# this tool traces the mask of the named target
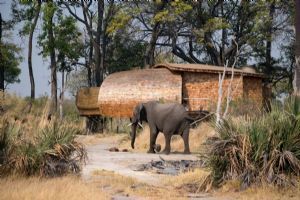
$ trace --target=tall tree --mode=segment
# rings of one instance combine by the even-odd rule
[[[32,23],[29,35],[28,48],[28,65],[29,75],[31,87],[31,99],[34,99],[35,97],[35,84],[33,72],[32,63],[32,47],[33,35],[36,27],[40,12],[41,6],[41,0],[36,0],[37,4],[35,8],[35,5],[33,6],[35,11],[35,15]]]
[[[82,50],[83,46],[80,38],[81,34],[78,29],[76,25],[76,21],[73,17],[69,16],[65,16],[62,9],[55,3],[52,1],[44,4],[43,13],[43,32],[39,36],[38,40],[38,44],[42,47],[42,52],[43,57],[50,57],[51,81],[51,113],[55,113],[57,110],[57,88],[58,90],[57,81],[57,73],[58,71],[62,72],[62,86],[60,89],[60,103],[62,103],[64,89],[65,72],[70,72],[74,66],[78,64],[78,60],[82,55]]]
[[[150,40],[147,46],[144,57],[144,67],[148,68],[154,65],[154,56],[156,44],[160,34],[161,30],[161,28],[162,20],[153,20],[152,32],[151,33]],[[161,1],[156,3],[154,3],[154,18],[158,16],[165,8],[167,4],[167,1]]]
[[[295,48],[295,58],[296,62],[295,64],[294,81],[294,93],[298,95],[300,95],[300,2],[299,0],[295,0],[296,7],[295,24],[296,35]]]
[[[226,1],[221,0],[217,1],[160,1],[158,3],[150,2],[147,4],[137,1],[123,5],[127,15],[131,16],[132,20],[117,20],[118,23],[127,23],[131,30],[137,32],[141,41],[145,42],[148,47],[145,55],[150,55],[154,56],[153,52],[172,53],[180,59],[180,62],[213,64],[214,65],[223,66],[226,60],[229,60],[229,66],[233,63],[236,50],[236,44],[232,42],[234,38],[240,48],[240,54],[237,67],[247,65],[250,61],[260,72],[264,72],[268,76],[270,81],[277,82],[291,75],[285,65],[283,66],[282,59],[272,56],[273,43],[278,38],[287,40],[294,37],[290,34],[289,22],[291,18],[291,7],[294,0],[284,1]],[[165,2],[165,6],[158,11],[155,9],[155,5],[161,5]],[[158,28],[153,28],[159,23],[159,34],[156,34]],[[153,60],[148,58],[152,56],[145,56],[146,60]],[[120,16],[126,19],[126,15],[121,14]],[[283,45],[291,42],[286,41]],[[117,18],[119,13],[113,17]],[[120,24],[119,27],[123,28]]]
[[[60,117],[63,118],[63,111],[64,95],[66,88],[65,86],[68,79],[68,75],[73,69],[73,67],[77,65],[79,57],[83,56],[82,55],[82,50],[83,46],[82,42],[80,38],[81,34],[78,29],[76,25],[76,20],[69,16],[64,17],[60,11],[58,15],[58,20],[57,24],[54,29],[55,37],[55,48],[57,52],[57,61],[58,69],[61,73],[62,77],[61,81],[61,85],[59,97],[59,103]]]
[[[53,1],[49,1],[47,4],[47,6],[45,12],[45,21],[48,37],[48,45],[50,57],[51,80],[51,102],[53,111],[56,112],[57,110],[57,67],[56,62],[55,43],[53,29],[54,24],[53,23],[53,19],[56,8],[55,3],[54,5]]]
[[[21,72],[19,65],[22,60],[22,58],[20,55],[21,49],[18,47],[13,43],[3,40],[9,38],[10,32],[9,32],[12,27],[12,23],[3,20],[0,12],[0,90],[4,92],[8,85],[16,82],[20,82],[19,78],[18,77]],[[8,33],[4,34],[5,30],[7,32],[8,30]]]
[[[105,71],[107,71],[105,64],[106,59],[106,51],[109,39],[108,38],[107,29],[112,17],[115,13],[115,2],[114,0],[107,2],[109,3],[104,3],[104,0],[100,0],[94,3],[97,8],[95,12],[92,7],[94,1],[87,1],[82,0],[79,2],[60,2],[65,6],[69,12],[75,19],[84,24],[90,39],[90,44],[94,45],[90,48],[90,54],[89,58],[93,54],[94,71],[95,71],[94,75],[95,85],[100,86],[102,82],[104,77]],[[83,17],[77,14],[71,7],[81,8]],[[91,65],[91,59],[88,65]],[[92,26],[95,22],[96,26]]]
[[[1,90],[4,91],[4,65],[1,64],[0,67],[0,92]],[[2,16],[0,12],[0,58],[1,62],[3,59],[2,52],[2,47],[3,49],[2,44],[2,23],[3,25]]]
[[[57,110],[57,68],[56,55],[55,48],[54,27],[54,18],[55,14],[57,11],[57,5],[52,1],[46,1],[48,2],[44,4],[43,9],[43,17],[42,32],[39,36],[38,39],[38,43],[42,48],[42,52],[43,57],[50,57],[50,64],[51,76],[50,80],[51,88],[51,108],[49,112],[52,114],[56,112]]]
[[[18,83],[20,82],[19,76],[21,72],[21,70],[19,66],[23,58],[20,56],[21,50],[18,46],[13,43],[9,42],[3,42],[1,46],[1,52],[2,60],[0,60],[0,67],[2,67],[4,74],[4,86],[3,91],[5,91],[9,84]]]

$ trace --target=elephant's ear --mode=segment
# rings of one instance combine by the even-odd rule
[[[139,112],[138,117],[138,122],[139,120],[142,124],[142,120],[146,117],[144,117],[145,113],[145,108],[143,103],[140,103],[138,106],[138,114]]]

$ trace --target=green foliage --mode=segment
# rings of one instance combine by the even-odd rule
[[[127,35],[125,31],[121,31],[116,34],[115,34],[113,42],[109,48],[108,55],[108,65],[109,73],[131,69],[133,67],[138,67],[143,66],[143,58],[146,47],[146,45],[137,40],[133,40]]]
[[[293,177],[300,175],[300,99],[296,97],[291,97],[285,101],[283,105],[278,103],[273,103],[271,112],[262,114],[252,118],[246,118],[223,120],[222,123],[215,125],[215,130],[220,135],[209,143],[209,151],[207,155],[209,159],[209,165],[212,170],[213,184],[218,185],[224,181],[237,178],[240,179],[243,187],[247,187],[254,182],[266,181],[266,182],[278,185],[288,185],[293,184]]]
[[[107,34],[111,35],[117,31],[125,28],[128,24],[132,18],[129,14],[122,10],[120,10],[113,18],[110,24],[109,24],[106,33],[107,31]]]
[[[156,13],[151,21],[152,24],[154,24],[158,22],[174,22],[180,18],[183,15],[189,11],[193,10],[192,9],[192,6],[187,3],[186,3],[183,1],[173,1],[166,6],[166,8]]]
[[[71,17],[66,17],[60,16],[59,19],[59,24],[55,27],[54,31],[56,40],[55,43],[56,49],[59,51],[57,60],[60,65],[60,70],[65,69],[63,70],[70,71],[73,64],[77,62],[82,53],[81,50],[83,47],[82,41],[80,39],[81,34],[78,29],[76,25],[76,20]]]
[[[0,65],[4,67],[4,80],[6,85],[11,84],[16,82],[20,82],[20,79],[19,81],[18,77],[21,72],[21,70],[19,67],[20,62],[22,61],[22,57],[20,55],[21,51],[22,50],[15,45],[16,44],[10,43],[0,43],[0,49],[2,57],[2,58],[0,61]]]
[[[46,3],[43,8],[44,15],[43,16],[43,32],[39,35],[38,39],[38,43],[42,48],[41,54],[45,57],[48,57],[52,48],[53,48],[58,52],[56,60],[59,66],[59,70],[71,71],[73,64],[74,66],[82,54],[83,45],[81,39],[81,34],[76,24],[76,20],[69,16],[64,16],[62,10],[58,8],[55,3]],[[54,41],[50,43],[48,35],[49,26],[52,26],[53,31],[54,35]]]
[[[32,27],[32,21],[36,13],[38,4],[38,1],[32,1],[20,0],[22,1],[17,0],[13,0],[11,6],[12,17],[12,21],[15,23],[18,23],[23,22],[21,29],[19,32],[19,33],[21,36],[25,36],[29,34]]]
[[[230,27],[231,25],[225,21],[226,20],[220,17],[214,17],[209,19],[208,19],[206,23],[204,25],[202,29],[198,29],[194,30],[194,32],[197,38],[197,42],[202,43],[206,42],[205,41],[205,35],[208,33],[213,33],[220,30],[225,29],[231,28]]]

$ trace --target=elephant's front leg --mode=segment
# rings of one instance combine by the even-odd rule
[[[183,132],[182,137],[184,141],[184,153],[186,154],[190,154],[189,141],[189,127],[186,127]]]
[[[154,149],[158,133],[158,131],[156,130],[150,130],[150,140],[149,151],[148,149],[147,153],[155,153]]]
[[[170,146],[172,134],[165,133],[164,136],[165,134],[165,148],[162,153],[167,154],[169,154],[171,150],[171,146]]]

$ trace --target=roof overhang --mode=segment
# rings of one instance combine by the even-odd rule
[[[172,71],[187,72],[207,73],[221,73],[224,71],[224,67],[211,65],[201,64],[187,64],[167,63],[162,63],[154,66],[154,68],[166,68]],[[247,67],[247,70],[239,69],[234,68],[234,74],[238,74],[239,75],[255,77],[264,78],[264,75],[260,73],[252,72],[249,71],[249,67]],[[232,73],[232,68],[228,67],[226,70],[227,75]]]

